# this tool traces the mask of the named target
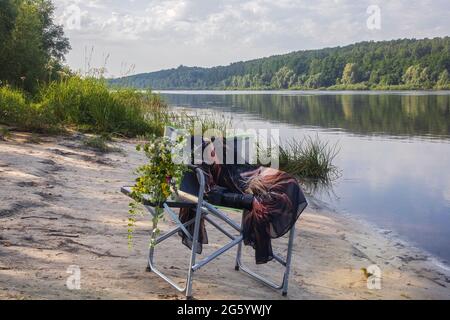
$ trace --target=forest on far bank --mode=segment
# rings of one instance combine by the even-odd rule
[[[141,88],[164,89],[298,89],[351,89],[356,90],[379,89],[450,89],[449,73],[450,69],[450,37],[428,39],[405,39],[376,42],[362,42],[342,47],[300,51],[243,62],[237,62],[229,65],[210,68],[179,66],[178,68],[134,75],[110,80],[111,85]]]

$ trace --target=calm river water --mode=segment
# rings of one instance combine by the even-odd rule
[[[335,162],[343,174],[331,187],[318,190],[312,196],[339,212],[345,212],[368,221],[383,229],[391,230],[397,235],[450,263],[450,92],[295,92],[274,92],[162,91],[163,98],[173,107],[182,107],[202,113],[208,112],[220,116],[231,117],[235,125],[244,128],[279,128],[281,139],[299,138],[318,135],[321,139],[338,144],[340,151]]]

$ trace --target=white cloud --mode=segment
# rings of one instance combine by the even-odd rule
[[[80,67],[84,58],[80,58],[86,46],[95,46],[97,52],[109,52],[112,57],[110,68],[113,73],[119,72],[122,61],[136,64],[138,73],[176,66],[180,64],[209,66],[297,50],[342,45],[364,40],[376,40],[409,37],[417,38],[450,35],[450,5],[447,0],[426,0],[418,1],[396,0],[363,0],[358,2],[347,0],[319,0],[315,1],[297,0],[156,0],[147,1],[141,0],[55,0],[59,21],[63,23],[67,16],[63,14],[66,7],[76,4],[81,10],[81,29],[66,31],[74,49],[67,59],[74,68]],[[373,4],[380,5],[382,22],[381,30],[368,30],[366,24],[367,17],[366,8]]]

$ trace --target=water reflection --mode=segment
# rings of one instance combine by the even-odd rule
[[[263,119],[299,126],[314,126],[329,129],[342,129],[355,134],[384,134],[396,136],[448,137],[450,133],[450,95],[437,94],[421,95],[409,95],[387,94],[376,95],[348,94],[304,95],[269,94],[228,94],[224,95],[210,94],[164,94],[165,99],[172,105],[183,106],[193,106],[201,108],[217,108],[228,111],[253,114]]]

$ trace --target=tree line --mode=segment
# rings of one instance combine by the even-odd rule
[[[54,79],[61,77],[63,73],[69,73],[69,69],[63,66],[64,56],[70,49],[69,41],[64,35],[63,27],[53,22],[54,6],[50,0],[0,0],[0,85],[8,85],[34,93],[41,83],[47,83]]]
[[[340,47],[301,51],[243,62],[238,62],[225,66],[209,68],[179,66],[173,69],[141,74],[110,80],[111,85],[158,89],[318,89],[322,88],[337,89],[449,89],[450,53],[450,37],[428,39],[405,39],[376,42],[362,42],[351,45]]]

